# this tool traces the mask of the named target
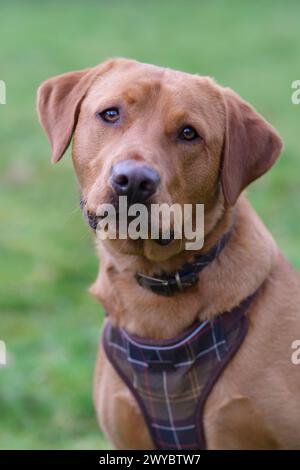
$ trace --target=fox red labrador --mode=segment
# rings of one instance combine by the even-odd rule
[[[300,449],[300,373],[292,358],[294,341],[300,336],[300,278],[280,251],[270,234],[243,194],[243,190],[272,167],[282,151],[282,141],[275,129],[234,91],[219,85],[212,79],[124,59],[114,59],[89,69],[67,73],[45,81],[39,89],[38,106],[41,122],[51,142],[54,163],[61,159],[73,138],[72,155],[82,197],[82,209],[93,231],[98,223],[97,207],[108,202],[117,207],[119,195],[125,195],[132,204],[204,204],[204,246],[198,251],[186,250],[184,241],[170,236],[167,240],[141,239],[95,239],[101,262],[98,278],[90,290],[103,304],[107,313],[106,323],[95,374],[94,401],[100,426],[116,448],[123,449],[202,449]]]

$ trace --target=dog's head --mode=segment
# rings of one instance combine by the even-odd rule
[[[39,89],[38,106],[41,122],[51,142],[53,153],[53,162],[58,162],[68,147],[74,134],[73,159],[82,194],[84,208],[92,221],[100,203],[117,204],[118,196],[125,195],[130,203],[205,204],[206,216],[210,216],[210,220],[219,217],[223,210],[234,205],[243,189],[267,171],[277,159],[282,148],[282,141],[276,132],[254,109],[231,90],[219,86],[211,78],[198,76],[124,59],[115,59],[86,70],[68,73],[45,81]],[[151,258],[167,258],[182,250],[182,244],[176,240],[163,248],[152,241],[112,240],[113,247],[120,251],[145,255]]]

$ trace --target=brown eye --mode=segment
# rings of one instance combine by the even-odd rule
[[[198,133],[197,132],[194,128],[190,126],[187,126],[183,128],[179,135],[179,138],[182,140],[190,141],[194,140],[199,137]]]
[[[114,123],[118,121],[120,117],[119,111],[118,108],[109,108],[99,113],[99,116],[106,122],[110,123]]]

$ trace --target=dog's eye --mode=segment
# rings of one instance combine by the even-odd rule
[[[179,135],[179,138],[182,140],[190,141],[194,140],[199,137],[199,136],[196,130],[191,126],[185,126],[181,131]]]
[[[114,123],[118,121],[120,117],[119,111],[117,107],[116,109],[115,107],[113,108],[109,108],[99,113],[99,116],[106,122],[110,123]]]

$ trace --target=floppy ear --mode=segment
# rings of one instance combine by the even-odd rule
[[[283,147],[283,143],[280,137],[273,127],[248,104],[230,89],[223,89],[223,93],[225,104],[226,122],[225,137],[221,176],[222,187],[225,200],[229,205],[234,205],[242,190],[252,182],[269,170],[278,158]]]
[[[75,71],[51,78],[46,81],[39,87],[38,94],[38,111],[41,123],[44,129],[47,134],[52,147],[52,162],[55,163],[59,161],[69,146],[78,119],[81,103],[85,96],[90,86],[98,75],[105,72],[111,68],[113,61],[109,61],[99,66],[79,71]]]

